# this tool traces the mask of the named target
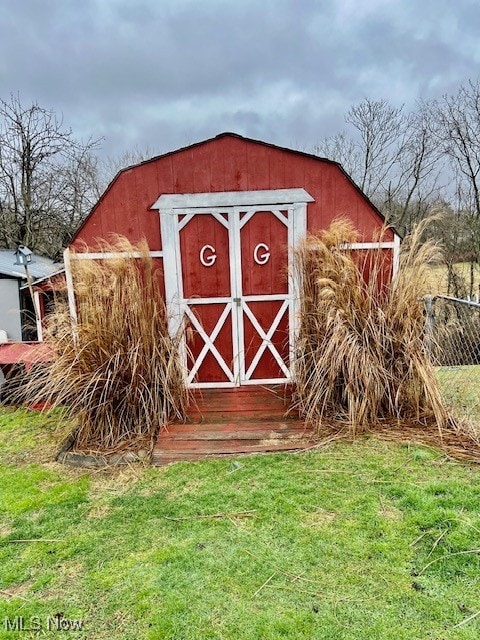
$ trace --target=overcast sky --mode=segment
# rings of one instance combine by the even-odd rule
[[[344,116],[349,107],[365,98],[386,98],[394,104],[413,108],[417,99],[436,97],[455,91],[461,82],[480,76],[480,4],[475,0],[28,0],[2,0],[0,16],[0,98],[19,92],[23,104],[34,102],[61,113],[78,138],[103,137],[102,153],[113,157],[135,148],[159,153],[227,131],[307,150],[327,136],[344,129]]]

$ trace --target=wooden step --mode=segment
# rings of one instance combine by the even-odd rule
[[[268,421],[274,420],[283,421],[290,421],[298,419],[298,414],[288,413],[281,409],[273,410],[257,409],[247,410],[243,409],[233,410],[231,408],[223,410],[214,410],[208,409],[196,410],[191,407],[188,411],[186,421],[188,423],[201,423],[205,422],[209,423],[230,421],[233,417],[237,422],[244,421],[251,422],[256,420],[259,421],[263,420]]]
[[[220,423],[186,424],[171,425],[160,432],[152,458],[152,464],[158,466],[178,461],[198,460],[204,458],[212,458],[260,453],[301,450],[309,447],[314,444],[312,429],[308,427],[300,420],[294,421],[265,421],[261,422],[235,421]]]
[[[298,414],[291,411],[291,389],[282,385],[280,386],[247,386],[229,389],[205,389],[196,391],[192,402],[187,411],[187,422],[220,422],[227,421],[233,417],[237,421],[298,419]]]
[[[298,420],[289,422],[251,422],[243,421],[239,423],[234,422],[222,423],[204,423],[192,425],[188,424],[174,425],[164,428],[159,436],[159,443],[163,439],[170,441],[199,440],[211,440],[256,439],[277,438],[291,436],[297,436],[307,431],[304,423]]]
[[[313,445],[313,430],[306,426],[290,408],[292,390],[284,385],[270,386],[252,385],[234,388],[197,390],[194,394],[191,405],[188,410],[186,423],[168,425],[161,430],[152,457],[152,464],[159,466],[182,460],[194,460],[280,451],[293,451],[307,448]]]

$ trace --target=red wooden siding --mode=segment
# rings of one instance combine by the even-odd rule
[[[361,267],[362,275],[366,282],[370,280],[372,275],[375,277],[378,291],[380,291],[390,282],[392,277],[393,261],[392,251],[388,249],[380,249],[380,257],[377,250],[357,250],[353,252],[353,256],[357,263]],[[372,274],[372,265],[374,265],[375,273]]]
[[[312,231],[326,228],[332,219],[341,215],[351,218],[361,235],[361,240],[371,241],[382,224],[382,219],[374,208],[336,164],[322,159],[276,147],[230,134],[224,134],[216,138],[157,158],[121,172],[104,195],[76,236],[74,242],[83,241],[94,247],[98,238],[106,238],[111,232],[124,235],[134,242],[145,236],[152,251],[161,249],[158,213],[149,209],[162,193],[192,193],[222,191],[304,188],[315,200],[308,205],[308,229]],[[385,240],[393,240],[393,234],[388,232]]]

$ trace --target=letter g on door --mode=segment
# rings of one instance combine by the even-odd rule
[[[200,261],[204,267],[210,267],[214,265],[216,261],[217,257],[215,252],[215,248],[208,244],[203,246],[200,252]],[[210,252],[208,255],[205,255],[207,251]]]
[[[263,243],[259,243],[255,248],[253,254],[255,262],[260,265],[264,265],[269,261],[270,257],[270,253],[268,245]],[[262,248],[263,252],[259,256],[259,252]]]

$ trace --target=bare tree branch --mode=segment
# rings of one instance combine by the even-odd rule
[[[53,111],[46,110],[35,103],[27,107],[22,106],[19,96],[11,95],[9,100],[0,100],[0,247],[13,248],[19,244],[25,244],[36,251],[55,258],[98,197],[98,176],[96,160],[92,154],[100,141],[91,139],[84,143],[78,142],[73,136],[71,129],[64,127],[63,122]]]

